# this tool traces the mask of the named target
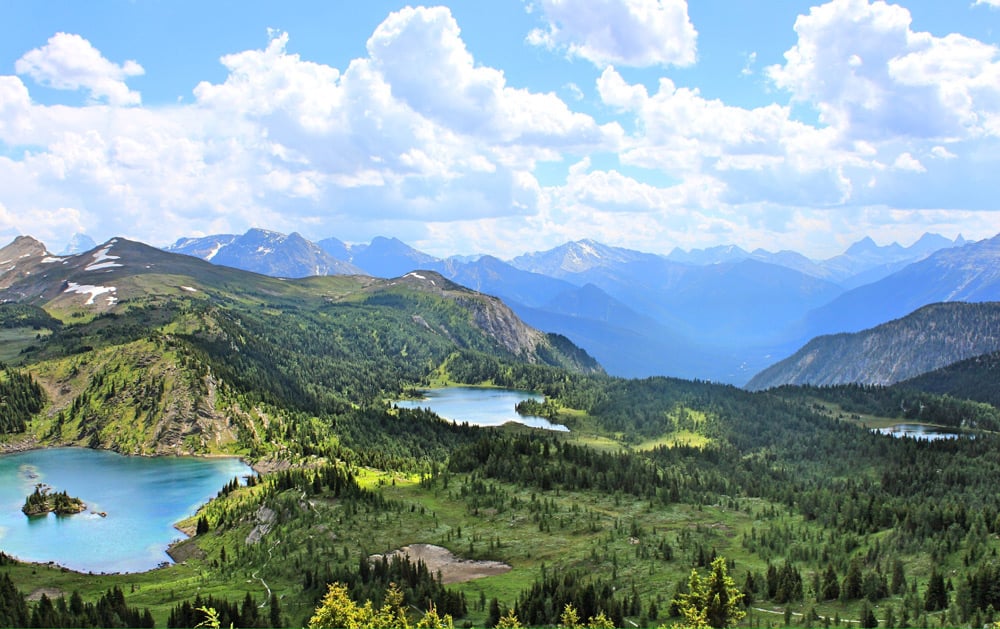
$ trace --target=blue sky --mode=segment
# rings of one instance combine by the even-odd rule
[[[122,235],[162,246],[183,236],[242,232],[253,226],[357,242],[391,234],[435,255],[491,253],[505,258],[583,238],[654,252],[726,244],[800,251],[814,258],[830,257],[865,235],[908,245],[926,231],[977,239],[1000,233],[997,177],[1000,133],[1000,0],[910,0],[898,4],[852,0],[830,2],[701,0],[511,0],[418,6],[401,3],[108,1],[100,2],[7,2],[0,30],[0,240],[30,233],[58,251],[76,231],[100,240]]]

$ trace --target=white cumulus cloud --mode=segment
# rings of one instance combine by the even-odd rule
[[[46,45],[27,52],[14,64],[17,74],[27,75],[40,84],[58,89],[71,90],[86,89],[94,100],[105,100],[112,105],[138,105],[141,101],[140,93],[130,89],[125,82],[127,78],[144,74],[144,69],[136,61],[130,60],[120,65],[105,58],[89,41],[78,35],[60,32],[51,37]]]
[[[598,92],[605,103],[635,115],[639,132],[628,140],[620,157],[623,163],[661,171],[676,177],[711,176],[726,181],[727,197],[738,202],[767,200],[826,205],[842,202],[850,194],[850,182],[844,180],[840,169],[864,162],[857,154],[836,149],[834,133],[792,119],[788,108],[777,105],[748,109],[728,105],[719,100],[703,98],[697,89],[678,87],[668,79],[661,79],[657,92],[649,95],[643,85],[630,85],[612,68],[607,68],[598,80]]]
[[[921,162],[914,157],[908,152],[904,152],[899,155],[894,162],[893,167],[899,170],[902,170],[914,172],[926,172],[926,169]]]
[[[595,84],[600,103],[578,103],[569,77],[556,77],[549,92],[515,86],[501,68],[477,62],[448,8],[406,8],[391,14],[371,33],[363,54],[336,67],[296,55],[294,35],[272,30],[259,47],[222,56],[223,78],[196,84],[193,102],[146,106],[126,84],[139,65],[113,63],[80,36],[61,34],[20,58],[17,75],[0,76],[0,235],[31,232],[57,248],[70,233],[87,232],[99,240],[120,235],[162,245],[182,236],[240,232],[252,226],[358,241],[380,234],[397,236],[435,253],[516,253],[585,237],[650,250],[731,242],[764,247],[775,234],[829,248],[831,232],[885,234],[904,218],[925,231],[995,233],[995,174],[1000,166],[1000,81],[996,47],[959,35],[939,37],[913,31],[907,11],[879,2],[833,0],[796,21],[797,43],[787,51],[784,64],[767,69],[777,100],[767,106],[739,107],[664,77],[656,83],[625,78],[617,67],[693,62],[696,36],[683,2],[571,4],[536,0],[536,12],[548,27],[534,35],[542,43],[594,61],[601,70]],[[39,104],[32,96],[37,84],[86,91],[91,101],[80,106]],[[795,114],[805,106],[818,110],[819,122]],[[596,104],[600,121],[578,109]],[[635,7],[662,12],[635,18]],[[603,24],[605,39],[587,37]],[[643,35],[616,43],[623,32]],[[663,36],[644,40],[643,29]]]
[[[865,0],[835,0],[810,9],[809,15],[799,15],[794,27],[798,37],[797,44],[785,53],[785,64],[768,67],[767,72],[774,84],[790,92],[795,100],[812,104],[819,112],[822,122],[838,130],[846,138],[878,141],[901,137],[924,139],[955,139],[1000,134],[1000,52],[996,47],[955,33],[942,37],[911,30],[911,14],[904,7]]]
[[[458,25],[447,8],[407,8],[390,15],[376,30],[367,44],[372,66],[385,80],[394,96],[421,115],[456,131],[492,141],[551,145],[563,145],[567,143],[598,144],[603,143],[605,132],[589,116],[571,111],[566,103],[552,93],[542,94],[507,86],[503,72],[495,68],[476,66],[461,37]]]
[[[426,229],[428,223],[526,216],[537,211],[540,190],[532,170],[539,161],[562,161],[565,155],[616,149],[624,133],[617,123],[598,125],[591,116],[573,111],[553,93],[540,93],[508,85],[502,71],[475,63],[448,8],[420,9],[393,12],[370,36],[367,56],[351,60],[344,69],[309,61],[289,51],[289,34],[271,31],[266,47],[224,55],[220,61],[228,72],[223,81],[198,83],[193,104],[144,107],[122,81],[137,68],[95,63],[105,57],[78,35],[61,35],[21,58],[20,71],[52,86],[85,88],[112,104],[135,103],[136,107],[40,105],[32,100],[27,86],[16,76],[0,76],[0,138],[11,150],[0,158],[0,199],[8,210],[5,216],[26,215],[30,207],[79,208],[74,231],[105,230],[94,237],[120,235],[160,243],[207,231],[233,232],[257,225],[288,231],[307,229],[313,235],[363,240],[386,228],[401,236]],[[69,64],[51,62],[72,45],[84,51],[91,73],[56,72]],[[119,79],[119,93],[97,79]],[[0,230],[23,227],[5,220]]]
[[[547,23],[545,29],[534,29],[526,39],[532,44],[565,51],[571,56],[583,58],[600,67],[611,64],[636,67],[663,66],[689,66],[696,61],[697,33],[689,18],[686,0],[540,0],[541,15]]]

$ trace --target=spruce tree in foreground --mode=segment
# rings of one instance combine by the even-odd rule
[[[696,570],[692,570],[688,585],[688,593],[679,593],[673,602],[684,618],[685,626],[697,628],[711,627],[718,628],[735,626],[745,615],[742,605],[743,596],[728,573],[725,558],[719,556],[712,561],[709,575],[704,578],[700,577]]]

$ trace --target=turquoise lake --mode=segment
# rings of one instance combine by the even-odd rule
[[[126,457],[112,452],[78,448],[54,448],[0,456],[0,550],[25,561],[54,563],[82,572],[136,572],[148,570],[171,560],[165,551],[171,542],[185,536],[172,525],[194,513],[232,479],[254,473],[249,467],[235,458],[155,457]],[[21,511],[25,499],[39,483],[81,499],[87,506],[86,512],[67,516],[26,517]]]
[[[531,392],[508,389],[473,387],[445,387],[423,391],[424,398],[419,400],[406,400],[394,402],[400,408],[428,408],[441,417],[459,423],[467,422],[472,425],[485,426],[499,426],[509,422],[514,422],[537,428],[561,431],[569,431],[565,426],[553,423],[542,417],[519,415],[515,410],[515,405],[519,402],[530,398],[542,402],[545,397]]]

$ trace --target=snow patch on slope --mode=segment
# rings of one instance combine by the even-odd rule
[[[410,272],[402,277],[414,277],[418,279],[431,282],[429,284],[436,286],[436,282],[432,279],[428,279],[428,278],[415,272]]]
[[[104,248],[98,251],[93,254],[94,262],[85,267],[85,271],[91,271],[104,269],[114,267],[119,267],[124,266],[112,261],[120,259],[116,256],[110,255],[111,248],[117,241],[112,239]]]
[[[107,305],[111,306],[117,303],[117,297],[111,293],[116,293],[116,287],[111,287],[88,285],[82,285],[70,282],[64,293],[68,293],[89,294],[90,296],[84,305],[94,305],[95,298],[101,295],[108,293],[107,300]]]
[[[225,245],[220,242],[215,244],[214,248],[203,258],[207,261],[211,261],[221,250]]]

